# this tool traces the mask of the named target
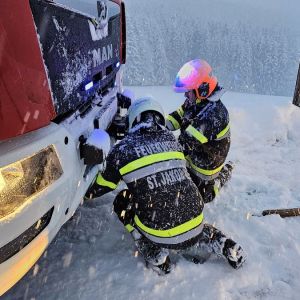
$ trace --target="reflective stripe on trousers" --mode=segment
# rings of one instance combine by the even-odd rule
[[[175,245],[186,241],[195,237],[201,233],[203,228],[203,212],[199,216],[185,223],[170,229],[166,230],[158,230],[150,228],[144,225],[139,219],[137,215],[133,218],[137,227],[142,233],[146,237],[150,240],[156,243],[165,244]]]
[[[155,243],[161,244],[174,245],[182,243],[197,236],[202,232],[204,224],[202,223],[193,229],[180,235],[179,235],[172,237],[159,237],[149,234],[138,227],[144,236]]]

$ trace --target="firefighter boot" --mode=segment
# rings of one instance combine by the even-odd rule
[[[173,268],[172,264],[169,257],[169,252],[167,249],[161,248],[143,236],[135,229],[135,230],[131,233],[135,241],[135,244],[139,252],[145,260],[147,267],[152,269],[160,275],[164,275],[170,273]]]
[[[198,242],[198,247],[207,251],[211,253],[215,253],[217,256],[225,258],[233,269],[237,269],[241,267],[245,261],[247,256],[241,246],[231,239],[227,237],[224,233],[219,230],[211,225],[205,224],[202,232]]]
[[[226,163],[222,170],[221,170],[219,175],[218,178],[220,182],[220,188],[224,186],[226,182],[228,182],[230,180],[234,166],[233,162],[229,161],[230,162]]]
[[[235,269],[237,269],[241,267],[245,261],[246,259],[246,255],[241,246],[237,244],[237,243],[230,239],[226,239],[223,248],[223,254],[224,256],[227,260],[230,265]]]
[[[210,196],[208,191],[207,194],[204,200],[205,200],[206,204],[208,202],[210,202],[218,195],[221,188],[229,181],[231,177],[232,171],[234,167],[233,163],[230,160],[223,168],[220,172],[218,177],[213,181],[212,186],[213,190]],[[209,191],[209,187],[207,190]]]

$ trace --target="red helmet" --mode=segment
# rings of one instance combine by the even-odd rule
[[[195,90],[198,99],[204,99],[209,97],[217,86],[217,78],[211,75],[212,69],[210,65],[204,60],[199,59],[195,59],[188,62],[182,66],[178,73],[176,77],[175,83],[173,87],[174,91],[179,93],[182,92],[186,92],[191,90]]]

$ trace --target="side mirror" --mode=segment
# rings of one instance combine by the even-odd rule
[[[293,100],[293,104],[299,107],[300,107],[300,63],[299,66],[297,78],[295,90]]]

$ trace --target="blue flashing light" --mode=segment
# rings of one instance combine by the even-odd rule
[[[89,82],[89,83],[85,85],[85,91],[87,91],[92,88],[94,84],[93,85],[93,81]]]
[[[120,62],[117,62],[116,67],[118,68],[120,66]]]

